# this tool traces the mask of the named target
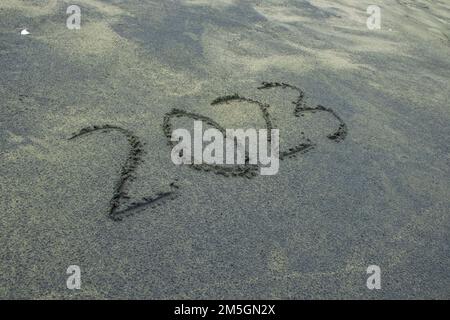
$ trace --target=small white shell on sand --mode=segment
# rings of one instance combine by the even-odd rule
[[[27,35],[31,33],[27,30],[27,29],[23,29],[20,34],[23,35]]]

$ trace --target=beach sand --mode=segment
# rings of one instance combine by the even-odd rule
[[[338,299],[450,298],[450,93],[450,5],[448,1],[377,0],[381,10],[381,30],[369,30],[366,25],[368,1],[286,0],[213,1],[199,0],[76,0],[1,0],[0,5],[0,198],[0,298],[40,299],[124,299],[302,299],[325,298]],[[228,176],[172,164],[163,125],[165,115],[174,108],[211,118],[225,128],[266,127],[257,105],[243,101],[210,106],[215,98],[235,94],[267,104],[275,127],[280,130],[282,151],[296,146],[305,135],[317,145],[313,150],[281,161],[279,173],[273,176]],[[138,164],[127,186],[131,201],[163,193],[172,194],[116,222],[109,216],[110,202],[131,148],[125,136],[116,130],[97,132],[70,139],[74,133],[91,126],[120,126],[143,144]],[[345,123],[348,135],[339,143],[326,138],[340,124],[326,111],[295,117],[293,103],[299,93],[288,88],[258,89],[263,81],[285,83],[303,89],[307,105],[331,108]],[[66,289],[67,266],[80,265],[83,285],[79,291]],[[382,269],[382,290],[368,290],[366,268],[377,264]],[[68,30],[66,8],[74,3],[81,7],[81,30]],[[192,125],[192,119],[174,120],[173,126]],[[19,34],[24,27],[31,33],[23,37]]]

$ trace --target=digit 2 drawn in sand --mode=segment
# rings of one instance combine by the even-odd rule
[[[71,140],[90,133],[101,131],[105,132],[110,131],[117,131],[126,137],[131,148],[130,149],[127,160],[122,167],[120,177],[116,184],[113,196],[110,201],[109,217],[115,221],[122,220],[123,217],[131,214],[133,210],[151,205],[156,204],[162,200],[170,197],[172,199],[175,193],[175,189],[179,189],[174,182],[170,184],[172,191],[168,192],[160,192],[152,197],[145,197],[136,202],[132,202],[128,193],[127,186],[129,183],[135,179],[135,170],[142,161],[142,157],[144,153],[143,146],[138,137],[131,132],[120,127],[109,125],[105,125],[101,126],[95,126],[83,128],[80,131],[68,139]],[[125,209],[120,210],[121,205],[128,204]]]
[[[135,179],[135,170],[142,161],[142,157],[144,153],[143,145],[138,138],[131,131],[112,125],[85,127],[68,139],[71,140],[87,134],[99,131],[116,131],[124,135],[127,139],[131,148],[127,159],[121,170],[120,177],[116,185],[113,196],[110,201],[109,217],[116,221],[121,220],[125,216],[131,215],[136,209],[158,204],[162,201],[174,198],[179,187],[173,182],[170,184],[171,192],[159,192],[151,197],[145,197],[135,203],[131,201],[127,189],[128,184]],[[332,115],[339,123],[338,129],[326,136],[332,141],[341,142],[346,138],[348,130],[346,125],[334,110],[320,105],[313,107],[307,105],[304,92],[299,88],[286,83],[272,82],[264,82],[256,89],[261,90],[274,88],[289,89],[299,92],[298,98],[291,103],[294,105],[293,116],[298,117],[302,116],[306,113],[326,112]],[[257,175],[258,165],[248,164],[248,156],[246,152],[246,163],[242,165],[236,165],[232,167],[228,167],[206,164],[193,164],[189,165],[192,169],[207,171],[226,176],[253,178]],[[171,140],[172,126],[172,119],[184,117],[202,121],[220,131],[226,137],[226,130],[218,123],[208,117],[178,109],[173,109],[164,116],[162,127],[164,134],[168,140],[169,145],[174,146]],[[217,98],[210,104],[213,106],[231,102],[246,102],[258,105],[269,133],[274,126],[269,110],[270,105],[235,94]],[[298,153],[305,153],[313,149],[317,145],[304,136],[299,144],[286,150],[280,150],[280,159],[295,157]],[[268,135],[268,143],[272,137]],[[123,209],[119,209],[123,205],[127,206]]]

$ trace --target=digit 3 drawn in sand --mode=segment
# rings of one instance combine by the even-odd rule
[[[261,86],[256,89],[261,90],[273,88],[291,89],[298,92],[297,100],[296,100],[291,103],[295,106],[292,114],[296,117],[302,116],[306,113],[326,112],[331,114],[339,123],[338,129],[334,132],[327,135],[327,138],[338,143],[342,141],[346,138],[348,131],[347,126],[337,113],[333,109],[318,105],[315,107],[311,107],[306,104],[304,91],[299,88],[286,83],[270,82],[263,82]],[[286,157],[292,156],[298,153],[303,153],[312,149],[317,144],[310,142],[312,141],[306,138],[306,143],[302,143],[286,151],[281,151],[280,155],[280,159],[284,159]]]
[[[131,215],[136,209],[158,204],[162,201],[168,199],[173,199],[176,193],[177,186],[174,182],[170,184],[172,191],[166,192],[160,192],[151,197],[145,197],[138,201],[133,202],[130,198],[127,188],[128,184],[135,179],[135,171],[139,164],[143,162],[142,157],[144,153],[143,146],[138,137],[131,132],[119,127],[106,124],[108,125],[87,127],[82,129],[68,139],[71,140],[90,133],[102,131],[104,132],[111,131],[117,131],[126,137],[131,148],[130,149],[126,162],[122,166],[119,180],[116,184],[113,196],[110,201],[109,216],[113,220],[117,221],[121,220],[125,216]],[[124,205],[126,206],[123,210],[119,208]]]
[[[142,161],[142,157],[144,153],[143,145],[133,133],[117,126],[104,125],[84,128],[72,136],[69,140],[97,131],[117,131],[126,137],[131,147],[128,157],[122,168],[119,181],[117,182],[113,196],[110,201],[109,217],[116,221],[121,220],[125,216],[131,215],[136,209],[158,204],[167,199],[173,199],[179,187],[174,182],[170,184],[171,191],[157,193],[152,197],[145,197],[135,203],[131,201],[127,191],[127,185],[135,179],[135,170]],[[292,104],[294,105],[293,116],[299,117],[306,113],[325,112],[329,113],[338,121],[339,125],[337,130],[327,135],[328,139],[338,142],[344,141],[348,132],[347,126],[334,110],[320,105],[313,107],[308,106],[305,101],[305,94],[301,89],[286,83],[270,82],[264,82],[256,89],[261,90],[275,88],[296,90],[300,94]],[[229,167],[205,164],[196,164],[188,165],[193,169],[213,172],[219,175],[252,178],[257,175],[258,165],[249,165],[248,160],[248,154],[246,151],[246,164]],[[177,109],[173,109],[164,116],[162,127],[164,134],[168,140],[169,145],[174,146],[171,140],[172,128],[172,119],[183,117],[202,121],[218,130],[226,137],[226,130],[219,124],[210,118],[202,115]],[[213,106],[231,102],[246,102],[258,105],[266,125],[266,129],[270,132],[274,125],[269,112],[270,105],[234,94],[217,98],[210,104]],[[280,159],[292,157],[300,153],[305,153],[313,149],[317,145],[305,137],[303,142],[285,151],[280,151]],[[272,137],[268,135],[268,143]],[[119,209],[123,205],[127,206],[123,209]]]

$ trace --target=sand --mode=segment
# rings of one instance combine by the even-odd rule
[[[369,30],[366,25],[368,1],[286,0],[282,1],[128,0],[76,0],[82,10],[81,30],[66,29],[66,8],[73,3],[65,0],[1,0],[0,5],[0,177],[0,298],[21,299],[107,299],[116,298],[149,299],[201,298],[338,299],[450,298],[449,254],[450,200],[450,81],[450,4],[446,1],[378,0],[382,11],[382,30]],[[176,167],[172,162],[163,120],[173,109],[211,119],[225,128],[265,128],[267,119],[253,100],[269,105],[270,120],[280,130],[282,150],[295,149],[307,136],[315,147],[282,160],[277,176],[233,175],[209,168]],[[302,90],[304,107],[331,109],[345,125],[345,139],[329,139],[341,123],[329,112],[295,112],[300,92],[283,86],[260,90],[262,81],[288,84]],[[374,263],[382,269],[382,290],[368,290],[366,268]],[[135,206],[119,219],[110,219],[114,196],[121,192],[122,167],[132,171],[124,189],[114,213]],[[80,265],[83,285],[76,291],[66,289],[67,266]],[[236,94],[247,99],[212,105],[214,99]],[[170,124],[174,127],[192,126],[192,117],[181,117]],[[94,126],[100,128],[70,140],[74,134]],[[23,37],[19,34],[24,27],[31,33]]]

